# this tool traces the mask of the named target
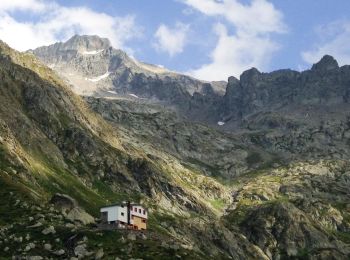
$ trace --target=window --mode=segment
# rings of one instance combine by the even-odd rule
[[[141,209],[139,209],[139,213],[141,214]]]
[[[124,212],[121,212],[121,216],[124,216]]]
[[[144,209],[143,212],[144,216],[146,213],[146,211]]]
[[[135,206],[134,211],[137,212],[137,208]]]
[[[146,223],[146,220],[144,219],[142,219],[142,223]]]

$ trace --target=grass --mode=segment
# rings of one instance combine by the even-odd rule
[[[30,209],[21,208],[18,206],[14,206],[17,199],[24,201],[30,201],[34,199],[30,195],[30,191],[26,187],[16,180],[6,175],[0,174],[0,226],[9,224],[21,219],[23,215],[30,215],[31,211]]]
[[[198,172],[198,168],[197,170],[193,165],[195,165],[198,167],[204,168],[205,169],[209,171],[212,177],[217,178],[222,177],[220,178],[224,177],[222,173],[215,167],[211,165],[204,163],[204,162],[194,158],[188,158],[188,160],[189,164],[184,164],[188,169],[193,171]]]
[[[338,232],[340,231],[336,232],[335,234],[339,239],[345,243],[350,244],[350,232]]]
[[[215,200],[210,200],[210,204],[216,209],[220,211],[224,209],[226,205],[227,204],[225,200],[221,199],[213,199]]]
[[[263,161],[263,159],[261,155],[257,152],[252,152],[247,156],[246,161],[249,167],[253,166]]]

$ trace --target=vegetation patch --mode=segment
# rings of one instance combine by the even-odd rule
[[[255,165],[263,161],[263,159],[261,155],[259,154],[261,153],[256,152],[252,152],[246,157],[246,161],[247,163],[250,167]]]

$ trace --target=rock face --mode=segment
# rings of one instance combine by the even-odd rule
[[[303,162],[294,163],[285,168],[281,167],[274,170],[262,171],[253,177],[246,179],[236,191],[234,195],[234,201],[231,207],[227,209],[228,214],[223,217],[227,227],[231,229],[238,225],[243,234],[252,242],[264,251],[270,259],[307,257],[311,259],[328,259],[331,254],[336,259],[347,259],[350,249],[348,241],[340,238],[350,230],[347,220],[349,212],[345,210],[349,194],[346,190],[344,180],[348,174],[349,164],[341,159],[309,163]]]
[[[205,109],[209,103],[213,103],[223,95],[226,82],[219,82],[207,83],[184,75],[169,71],[159,66],[143,63],[131,58],[124,52],[113,48],[107,39],[103,39],[96,36],[75,36],[64,43],[57,43],[53,45],[36,49],[31,52],[69,81],[73,86],[73,90],[77,93],[82,95],[105,96],[113,97],[118,96],[122,96],[135,99],[144,98],[156,100],[170,104],[183,112],[184,114],[190,112],[193,117],[201,115],[200,109]]]
[[[346,104],[349,100],[350,94],[349,86],[350,71],[349,66],[339,67],[337,62],[333,57],[326,55],[309,70],[302,72],[290,70],[280,70],[269,73],[262,73],[254,68],[244,72],[239,80],[233,77],[228,78],[227,87],[225,82],[203,82],[190,77],[172,72],[160,67],[140,62],[130,58],[127,54],[120,50],[113,49],[107,39],[103,39],[96,36],[76,36],[64,43],[59,43],[46,47],[41,47],[31,52],[69,81],[72,85],[75,93],[97,97],[122,97],[134,100],[142,98],[174,108],[183,115],[192,121],[215,125],[219,122],[226,124],[220,128],[232,130],[253,115],[265,112],[278,112],[280,108],[295,110],[295,106],[308,106],[325,105],[330,106]]]
[[[346,105],[348,102],[350,75],[350,66],[344,66],[339,68],[337,61],[332,57],[327,55],[322,58],[321,61],[313,65],[312,69],[300,73],[292,70],[281,70],[269,73],[262,73],[254,68],[243,73],[239,80],[230,77],[221,109],[221,115],[224,121],[239,121],[255,114],[270,111],[278,111],[282,108],[288,108],[295,110],[297,106],[308,106],[311,108],[318,105],[327,106]]]

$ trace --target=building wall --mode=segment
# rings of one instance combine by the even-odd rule
[[[148,216],[148,213],[146,209],[145,209],[141,206],[132,206],[131,215],[137,216],[142,218],[146,218],[147,220]],[[142,213],[145,211],[145,214]],[[141,214],[140,212],[141,209]],[[136,208],[136,212],[135,210]]]
[[[119,208],[118,211],[118,220],[127,223],[128,220],[127,219],[128,213],[127,206],[123,206],[125,207],[117,207]],[[124,213],[123,217],[122,215],[121,212],[122,213]]]
[[[139,231],[141,229],[145,229],[146,231],[147,227],[147,224],[142,221],[144,219],[136,216],[134,216],[133,219],[133,225],[138,227]]]
[[[126,206],[122,207],[118,206],[113,206],[109,207],[101,208],[100,212],[108,212],[107,222],[114,221],[121,221],[127,223],[127,208]],[[124,215],[121,214],[124,213]]]

